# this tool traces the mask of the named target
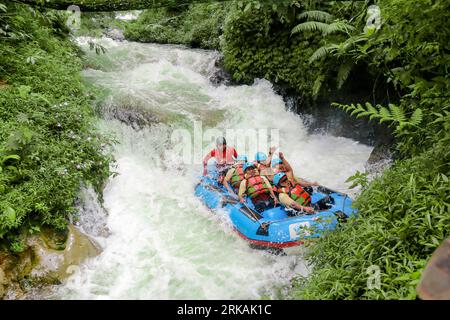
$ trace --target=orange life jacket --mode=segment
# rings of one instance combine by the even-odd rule
[[[311,204],[311,198],[308,192],[307,192],[302,188],[300,184],[296,184],[294,187],[280,188],[276,188],[276,192],[288,194],[294,201],[301,205],[306,206]]]

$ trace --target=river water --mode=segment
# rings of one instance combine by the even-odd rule
[[[116,41],[104,39],[99,42],[109,50],[99,57],[88,51],[91,68],[86,69],[83,75],[86,80],[103,88],[100,103],[103,115],[97,126],[101,131],[114,135],[118,142],[114,148],[118,175],[110,180],[105,188],[103,210],[89,190],[85,190],[84,203],[81,214],[81,227],[98,241],[104,250],[99,256],[86,262],[61,286],[51,293],[51,297],[59,299],[241,299],[278,298],[295,274],[307,275],[308,269],[301,254],[278,256],[252,249],[234,233],[225,212],[209,212],[193,194],[197,175],[202,171],[196,156],[183,158],[179,151],[180,143],[174,140],[174,132],[189,133],[194,137],[198,130],[214,129],[224,133],[228,129],[257,129],[260,146],[277,142],[294,168],[296,175],[319,182],[329,187],[344,190],[348,187],[344,181],[357,170],[363,170],[372,148],[350,139],[320,134],[308,134],[306,122],[302,117],[286,110],[282,97],[276,94],[268,81],[258,80],[252,85],[229,86],[212,84],[209,79],[217,70],[215,63],[219,56],[217,52],[188,49],[181,47]],[[251,138],[248,144],[238,147],[238,152],[253,154]],[[109,231],[109,236],[95,230],[101,221]],[[201,152],[206,152],[208,141],[200,141]],[[86,39],[79,38],[78,43],[87,50]],[[239,140],[231,140],[229,144],[240,144]],[[134,115],[140,115],[137,123]]]

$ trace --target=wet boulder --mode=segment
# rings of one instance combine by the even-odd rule
[[[72,225],[69,225],[64,235],[59,234],[49,230],[45,230],[38,235],[28,236],[26,240],[27,248],[22,252],[14,255],[4,248],[0,250],[0,299],[19,299],[23,298],[27,290],[33,288],[53,284],[59,284],[70,275],[74,267],[82,263],[87,259],[97,256],[101,251],[100,245]],[[62,236],[65,241],[60,241]]]

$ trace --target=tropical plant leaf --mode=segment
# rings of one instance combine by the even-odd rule
[[[322,86],[323,82],[325,79],[324,75],[319,75],[314,82],[312,92],[314,97],[318,97],[317,96]]]
[[[298,19],[311,19],[316,21],[325,22],[325,23],[331,21],[332,19],[332,15],[324,11],[316,10],[309,10],[311,11],[306,11],[298,15]]]
[[[406,117],[404,111],[398,106],[393,104],[389,104],[389,108],[391,112],[392,118],[395,121],[400,123],[404,123],[406,121]]]
[[[13,223],[15,222],[16,218],[16,213],[14,209],[9,206],[4,210],[4,214],[8,222],[12,224]]]
[[[329,26],[327,23],[320,22],[316,21],[309,21],[299,24],[292,29],[291,34],[293,34],[301,32],[310,32],[319,31],[323,33],[327,31]]]
[[[325,57],[333,51],[336,47],[336,45],[332,44],[333,45],[323,46],[321,47],[314,52],[309,59],[309,63],[311,63],[315,61]]]
[[[353,62],[348,62],[340,65],[337,76],[337,88],[340,89],[342,89],[341,88],[347,79],[353,67]]]
[[[413,113],[410,118],[409,121],[410,124],[416,126],[420,124],[422,120],[423,116],[423,114],[422,109],[418,108],[413,112]]]
[[[324,36],[326,36],[335,33],[341,32],[348,33],[356,28],[342,21],[338,21],[327,25],[321,29],[320,30]]]

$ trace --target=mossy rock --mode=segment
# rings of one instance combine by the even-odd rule
[[[98,255],[101,251],[100,246],[93,240],[71,225],[69,224],[67,238],[63,250],[55,249],[53,243],[54,239],[47,241],[43,240],[44,236],[35,236],[28,239],[28,244],[32,249],[37,262],[31,271],[29,275],[37,281],[44,281],[50,279],[53,284],[56,280],[62,280],[69,276],[68,270],[71,266],[78,265],[87,259]]]
[[[23,296],[26,291],[30,288],[59,284],[72,273],[73,267],[82,263],[87,259],[97,256],[101,251],[100,246],[92,239],[80,231],[72,225],[69,225],[67,229],[63,231],[53,231],[50,229],[43,228],[41,234],[29,236],[26,240],[27,249],[18,254],[13,254],[4,248],[0,250],[0,298],[17,299]]]

